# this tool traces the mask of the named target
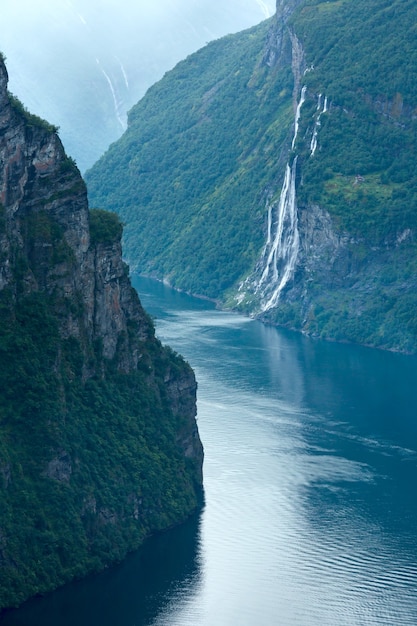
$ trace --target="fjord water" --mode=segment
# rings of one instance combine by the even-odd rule
[[[417,625],[417,359],[358,347],[315,341],[270,327],[231,313],[216,311],[213,304],[175,292],[153,281],[140,278],[134,280],[146,309],[156,318],[157,335],[191,362],[198,380],[198,423],[205,450],[205,507],[182,526],[153,539],[118,567],[33,602],[3,617],[4,625],[47,626],[254,626]]]

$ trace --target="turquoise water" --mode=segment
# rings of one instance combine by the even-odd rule
[[[416,625],[417,617],[417,359],[353,346],[323,343],[272,328],[234,314],[214,310],[213,304],[176,293],[160,284],[144,279],[135,279],[144,306],[156,319],[157,334],[193,364],[198,381],[198,423],[205,450],[205,508],[186,524],[148,542],[144,549],[129,557],[122,565],[35,601],[0,620],[6,626],[94,625],[115,626],[229,626]]]

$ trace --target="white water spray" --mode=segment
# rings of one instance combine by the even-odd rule
[[[326,113],[328,109],[328,100],[325,96],[323,103],[323,108],[322,105],[322,94],[319,94],[318,100],[317,111],[317,115],[315,123],[312,137],[310,145],[310,155],[313,156],[317,148],[317,137],[319,128],[321,124],[320,117],[321,119],[322,114]]]
[[[299,120],[301,112],[301,108],[304,103],[305,99],[306,90],[306,86],[305,85],[302,89],[300,99],[296,109],[294,128],[294,134],[291,147],[292,149],[294,148],[298,133],[299,125]]]
[[[125,69],[122,63],[118,57],[115,57],[117,61],[119,64],[123,77],[126,88],[129,90],[129,83],[127,74]]]
[[[261,261],[263,268],[260,279],[254,291],[261,294],[262,300],[262,311],[264,312],[276,306],[283,289],[293,275],[298,254],[299,246],[298,219],[296,201],[296,181],[297,155],[291,163],[287,164],[276,215],[275,223],[273,222],[272,207],[268,207],[268,227],[267,238],[262,255]],[[294,124],[294,132],[291,149],[294,149],[298,133],[301,108],[306,98],[306,87],[304,86],[301,92],[301,96],[296,109]],[[275,224],[275,233],[272,232]]]
[[[259,6],[265,17],[266,18],[267,18],[271,17],[271,13],[268,6],[267,5],[263,0],[256,0],[256,4]]]
[[[114,107],[115,115],[123,130],[126,130],[127,124],[122,114],[121,109],[121,103],[117,97],[116,91],[110,78],[106,71],[101,66],[100,62],[97,58],[96,61],[109,86],[112,95]]]

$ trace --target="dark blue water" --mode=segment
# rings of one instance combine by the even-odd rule
[[[2,618],[5,626],[91,626],[270,626],[375,625],[400,626],[417,624],[417,359],[351,346],[323,343],[275,329],[233,314],[216,311],[212,304],[176,293],[152,280],[136,279],[136,285],[146,308],[155,318],[159,337],[185,356],[195,369],[198,381],[198,423],[205,450],[205,509],[183,526],[152,540],[118,567],[52,594]]]

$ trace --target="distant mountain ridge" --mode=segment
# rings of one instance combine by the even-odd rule
[[[417,86],[413,78],[417,65],[414,30],[417,8],[410,0],[318,1],[317,0],[278,2],[276,17],[256,27],[212,43],[176,66],[130,111],[128,131],[86,175],[92,205],[115,209],[125,223],[125,254],[135,270],[165,280],[177,288],[218,300],[221,304],[318,337],[413,353],[417,352],[417,252],[415,240],[417,224]]]
[[[273,0],[230,0],[226,3],[215,0],[200,0],[195,2],[160,0],[150,3],[121,0],[39,0],[35,3],[26,0],[4,4],[0,26],[0,50],[6,54],[11,78],[10,88],[25,104],[33,112],[57,125],[68,154],[75,158],[82,172],[92,165],[103,153],[111,142],[120,137],[126,127],[126,114],[149,87],[177,62],[209,41],[259,22],[273,13]]]

